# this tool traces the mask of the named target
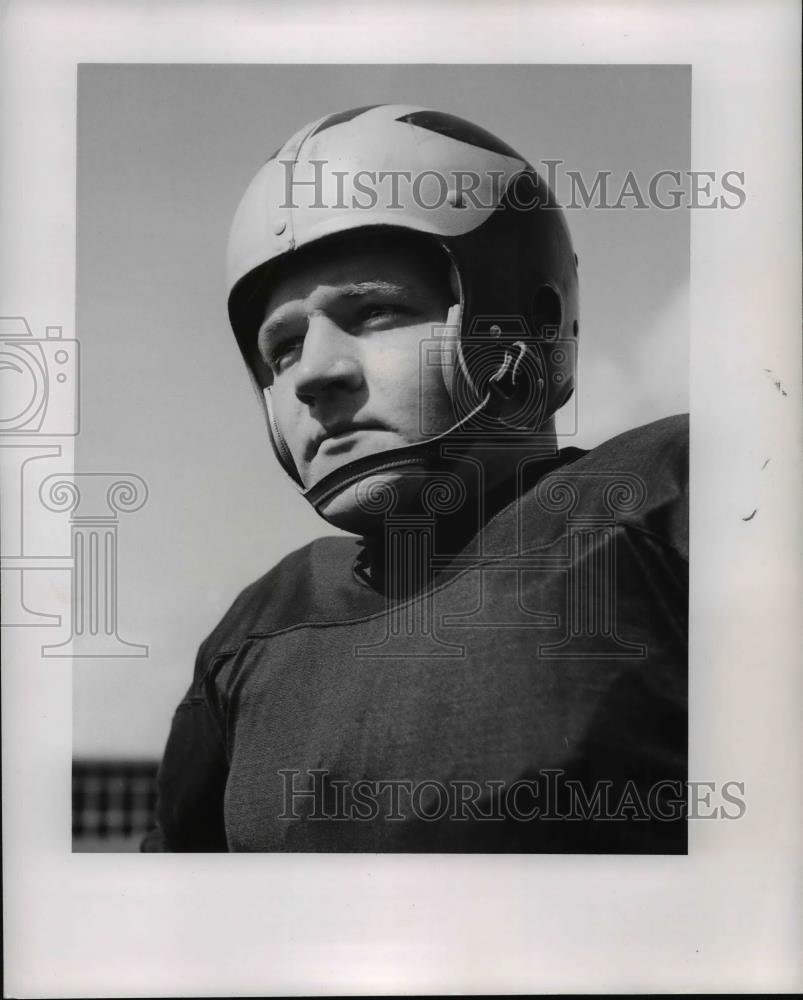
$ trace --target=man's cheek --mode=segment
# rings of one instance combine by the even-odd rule
[[[271,407],[274,421],[283,438],[290,448],[294,450],[299,437],[299,433],[302,422],[299,401],[283,387],[273,389],[271,397]]]
[[[405,338],[399,331],[395,331],[393,338],[388,337],[373,345],[370,354],[364,355],[364,372],[366,380],[398,394],[400,385],[417,385],[419,380],[419,343],[412,338]]]
[[[452,402],[445,388],[440,371],[432,374],[430,378],[422,380],[422,384],[416,396],[415,406],[417,414],[417,423],[422,436],[427,437],[447,431],[455,422]]]
[[[306,449],[306,443],[300,432],[300,421],[289,419],[278,411],[277,407],[273,406],[273,417],[280,436],[289,451],[299,473],[303,477],[305,464],[304,458]]]
[[[303,477],[310,464],[307,460],[307,443],[306,439],[301,439],[297,434],[293,434],[289,440],[285,439],[290,451],[299,474]]]

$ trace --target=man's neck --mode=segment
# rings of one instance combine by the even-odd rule
[[[499,442],[485,449],[485,461],[480,460],[483,449],[473,447],[461,461],[453,456],[439,468],[428,471],[424,485],[405,506],[384,516],[363,539],[364,548],[360,558],[360,575],[376,589],[391,597],[407,597],[432,584],[454,556],[479,551],[479,536],[488,522],[504,509],[517,502],[541,477],[561,462],[554,438],[523,446],[509,443],[507,450]]]

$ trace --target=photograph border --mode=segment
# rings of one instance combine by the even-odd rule
[[[663,991],[793,992],[801,988],[801,752],[799,650],[800,552],[800,14],[796,4],[772,2],[677,4],[663,10],[647,3],[532,5],[414,4],[402,14],[387,4],[336,13],[320,2],[262,8],[249,4],[5,3],[2,46],[2,309],[7,316],[24,314],[33,331],[71,323],[75,313],[75,66],[85,62],[440,62],[445,37],[453,61],[690,63],[692,67],[692,169],[744,171],[747,201],[740,212],[695,212],[692,218],[691,373],[691,778],[744,781],[747,811],[740,821],[692,824],[689,857],[222,856],[71,855],[69,834],[72,688],[70,659],[41,657],[31,629],[3,630],[3,801],[5,984],[7,995],[68,996],[317,993]],[[61,454],[69,468],[73,440],[65,435]],[[70,615],[68,595],[54,587],[63,614]],[[67,528],[52,544],[69,552]]]

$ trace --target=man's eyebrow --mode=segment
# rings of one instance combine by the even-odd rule
[[[367,280],[358,282],[351,282],[337,286],[337,294],[345,298],[358,298],[374,294],[397,296],[401,298],[408,298],[410,291],[406,285],[382,280]],[[273,335],[283,326],[283,318],[280,310],[278,315],[272,317],[263,322],[258,331],[258,337],[261,342]]]
[[[367,280],[365,281],[348,283],[343,285],[338,288],[338,292],[344,296],[355,297],[376,293],[383,294],[393,294],[404,295],[408,294],[408,288],[404,285],[381,280]]]

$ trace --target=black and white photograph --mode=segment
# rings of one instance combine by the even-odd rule
[[[757,4],[732,18],[706,4],[691,47],[677,34],[682,17],[644,5],[610,5],[607,28],[583,5],[503,6],[496,15],[450,4],[394,19],[388,9],[332,16],[336,42],[299,10],[169,4],[163,18],[123,3],[51,60],[42,84],[21,84],[25,53],[8,61],[7,178],[2,201],[19,253],[3,238],[3,457],[4,849],[39,852],[6,880],[11,995],[162,995],[319,993],[794,990],[800,979],[791,888],[799,878],[799,686],[793,618],[801,592],[799,550],[799,247],[799,128],[792,121],[799,70],[781,41],[800,13],[773,2],[751,58],[756,105],[740,117],[737,93],[749,88],[727,37],[705,51],[714,25],[750,34]],[[9,4],[10,39],[31,35],[50,53],[65,6]],[[442,27],[461,11],[460,54],[416,43],[425,22]],[[64,163],[52,172],[47,131],[25,114],[49,103]],[[22,917],[41,884],[60,889],[33,934]],[[745,907],[766,915],[752,952],[736,913]],[[567,23],[559,53],[534,28]],[[235,943],[225,962],[209,952],[218,936]],[[104,926],[97,948],[83,916]]]
[[[476,67],[398,67],[80,67],[78,101],[78,301],[85,372],[76,482],[109,463],[107,421],[123,424],[147,385],[153,398],[129,451],[156,524],[140,540],[149,594],[137,598],[140,616],[150,607],[146,671],[186,687],[176,705],[154,706],[155,688],[116,682],[141,649],[119,646],[113,671],[94,657],[76,669],[76,775],[76,838],[135,834],[145,776],[142,760],[120,761],[120,746],[175,708],[168,736],[158,731],[146,749],[161,758],[147,851],[413,851],[682,853],[686,851],[688,519],[688,200],[701,197],[690,171],[689,67]],[[338,107],[396,92],[433,103]],[[86,560],[83,633],[91,643],[92,567]],[[738,178],[723,178],[722,198],[743,199]],[[230,206],[239,176],[252,169],[255,176]],[[120,527],[119,550],[145,508]],[[125,579],[119,584],[119,621],[125,621]],[[527,155],[488,130],[496,123]],[[209,605],[209,591],[220,593],[220,622]],[[223,141],[209,164],[208,135]],[[572,136],[581,115],[596,125]],[[280,92],[300,96],[274,111]]]

